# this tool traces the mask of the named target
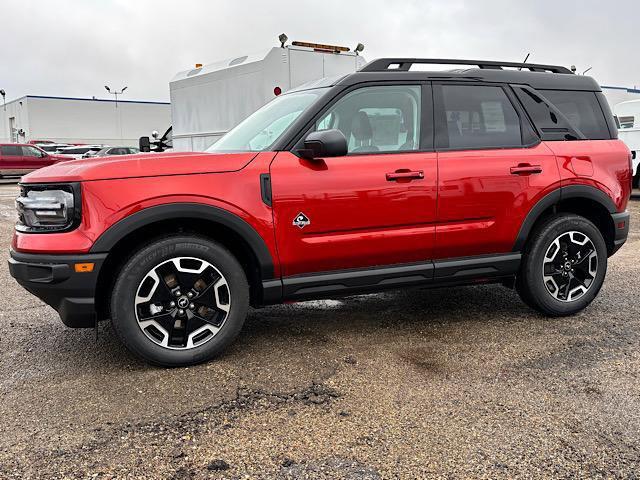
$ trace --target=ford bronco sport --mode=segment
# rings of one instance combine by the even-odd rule
[[[111,319],[118,336],[129,349],[151,363],[167,366],[189,365],[212,358],[233,341],[241,329],[249,306],[421,285],[446,286],[495,281],[515,288],[526,304],[548,316],[572,315],[590,305],[605,280],[608,259],[626,240],[630,221],[626,209],[632,183],[629,149],[618,139],[614,119],[596,81],[558,66],[462,60],[380,59],[367,64],[358,73],[314,82],[279,96],[242,122],[204,153],[177,153],[72,161],[47,167],[24,177],[17,203],[19,218],[12,244],[10,271],[20,284],[57,310],[69,327],[92,327],[101,319]],[[413,71],[416,64],[468,65],[460,69],[444,71]]]

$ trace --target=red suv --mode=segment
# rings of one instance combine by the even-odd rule
[[[176,366],[206,361],[222,351],[239,334],[249,306],[421,285],[442,286],[495,282],[514,287],[528,305],[548,316],[572,315],[588,306],[603,285],[608,259],[626,240],[630,221],[626,209],[631,187],[630,151],[618,138],[613,116],[595,80],[556,66],[460,60],[380,59],[351,75],[318,81],[283,94],[246,119],[204,153],[173,153],[71,161],[43,169],[24,177],[17,203],[19,215],[10,258],[11,273],[25,288],[55,308],[68,327],[92,327],[98,320],[110,318],[119,337],[129,349],[153,364]],[[411,71],[412,64],[466,64],[471,68],[443,72]]]
[[[5,176],[9,176],[22,175],[58,162],[68,160],[68,158],[48,153],[35,145],[25,144],[7,143],[9,144],[0,144],[0,177]]]

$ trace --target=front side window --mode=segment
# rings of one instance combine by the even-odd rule
[[[27,157],[31,157],[40,158],[44,156],[43,152],[42,152],[38,149],[34,147],[28,146],[22,146],[23,156]]]
[[[284,132],[302,113],[313,105],[328,89],[324,87],[281,95],[255,112],[207,149],[207,152],[229,152],[264,151],[268,150]]]
[[[442,109],[441,117],[446,124],[445,134],[439,135],[439,148],[462,149],[491,148],[505,148],[522,146],[522,139],[520,119],[514,107],[503,89],[496,86],[458,85],[441,85]]]
[[[348,143],[348,153],[353,154],[361,153],[414,151],[420,148],[421,99],[421,87],[417,85],[407,86],[380,86],[364,87],[349,93],[339,100],[316,122],[315,130],[338,129],[343,133]]]

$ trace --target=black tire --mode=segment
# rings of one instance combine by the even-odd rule
[[[566,316],[575,314],[581,311],[589,305],[597,295],[604,281],[607,267],[607,249],[603,236],[594,224],[585,218],[574,214],[560,213],[549,218],[536,228],[528,242],[523,256],[520,270],[516,283],[516,288],[522,299],[528,306],[548,316]],[[578,232],[588,238],[593,246],[597,255],[595,273],[585,292],[573,300],[569,297],[561,299],[556,298],[550,290],[559,291],[558,284],[547,287],[543,273],[545,257],[556,239],[570,232]],[[582,241],[583,237],[579,235],[574,237]]]
[[[237,260],[226,248],[215,242],[199,236],[180,235],[153,242],[133,254],[120,271],[116,279],[110,303],[112,322],[115,331],[122,342],[129,350],[147,362],[155,365],[167,367],[181,367],[208,361],[221,353],[238,335],[245,320],[249,304],[249,286],[243,269]],[[139,287],[150,271],[159,265],[177,257],[192,257],[209,263],[222,274],[227,286],[229,310],[219,330],[215,333],[203,344],[184,349],[173,349],[159,344],[151,340],[138,323],[136,302]],[[160,288],[159,282],[156,288]]]
[[[632,188],[635,189],[639,188],[640,184],[640,166],[639,168],[638,166],[637,171],[632,180]]]

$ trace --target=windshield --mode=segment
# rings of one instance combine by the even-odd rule
[[[207,149],[208,152],[234,151],[267,151],[289,126],[298,118],[301,113],[307,109],[329,89],[327,88],[319,88],[283,95],[276,98],[258,110],[247,118]]]

